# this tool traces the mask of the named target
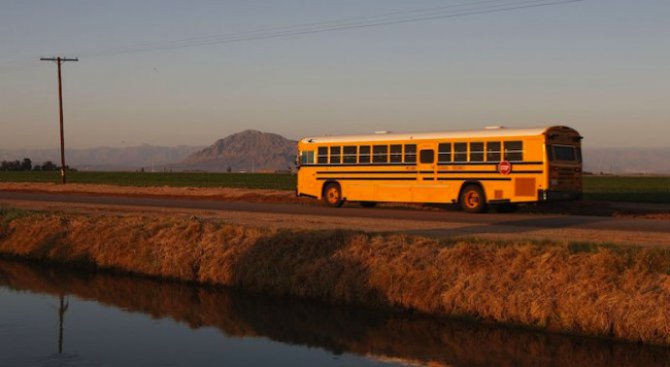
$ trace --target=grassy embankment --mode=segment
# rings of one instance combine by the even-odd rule
[[[71,172],[68,177],[70,182],[75,183],[98,184],[107,184],[129,186],[211,187],[222,187],[287,190],[295,190],[295,175],[287,174],[251,174],[229,173],[156,173],[124,172]],[[586,200],[626,201],[633,202],[670,203],[670,177],[632,176],[584,176],[584,192]],[[58,172],[0,172],[0,182],[59,182],[60,178]]]
[[[0,214],[0,253],[9,256],[93,267],[190,282],[221,285],[274,295],[308,298],[336,304],[357,304],[381,309],[402,308],[432,315],[473,319],[566,333],[600,336],[670,346],[670,249],[547,243],[461,240],[453,241],[394,234],[370,234],[346,231],[316,231],[260,229],[189,218],[151,218],[136,216],[94,216],[35,213],[5,209]]]

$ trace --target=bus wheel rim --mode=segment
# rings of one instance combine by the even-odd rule
[[[471,191],[466,194],[466,205],[470,208],[476,208],[479,203],[479,196],[475,191]]]
[[[327,193],[328,199],[329,202],[334,203],[338,201],[339,200],[339,196],[337,190],[338,189],[332,188],[330,189],[329,189]]]

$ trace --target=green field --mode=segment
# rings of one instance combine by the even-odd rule
[[[224,187],[295,190],[296,175],[288,174],[217,173],[155,173],[123,172],[68,172],[69,183],[108,184],[130,186],[162,186],[185,187]],[[590,200],[598,200],[661,203],[670,203],[670,177],[618,176],[584,176],[584,198]],[[0,182],[59,182],[60,177],[58,172],[0,172]]]
[[[584,176],[584,198],[591,200],[600,200],[628,202],[665,203],[670,203],[670,177],[652,176]]]

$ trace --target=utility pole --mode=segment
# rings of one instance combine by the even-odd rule
[[[65,62],[79,62],[78,58],[53,57],[49,58],[40,58],[41,61],[53,61],[57,63],[58,83],[59,100],[60,134],[61,168],[60,172],[62,184],[66,184],[65,155],[64,140],[63,107],[62,88],[61,65]]]

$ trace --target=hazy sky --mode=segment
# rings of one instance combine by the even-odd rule
[[[114,54],[115,50],[151,43],[239,33],[261,29],[382,15],[395,12],[477,2],[473,0],[229,0],[225,1],[123,0],[0,0],[0,148],[42,148],[58,146],[56,64],[38,61],[40,56],[79,56],[81,62],[64,64],[66,138],[70,147],[156,145],[206,145],[225,135],[249,128],[279,133],[291,138],[309,135],[371,132],[376,130],[421,131],[478,128],[490,125],[523,126],[566,124],[581,131],[588,146],[667,146],[670,133],[670,0],[588,0],[562,5],[322,33],[167,50]],[[529,0],[506,0],[511,4]]]

